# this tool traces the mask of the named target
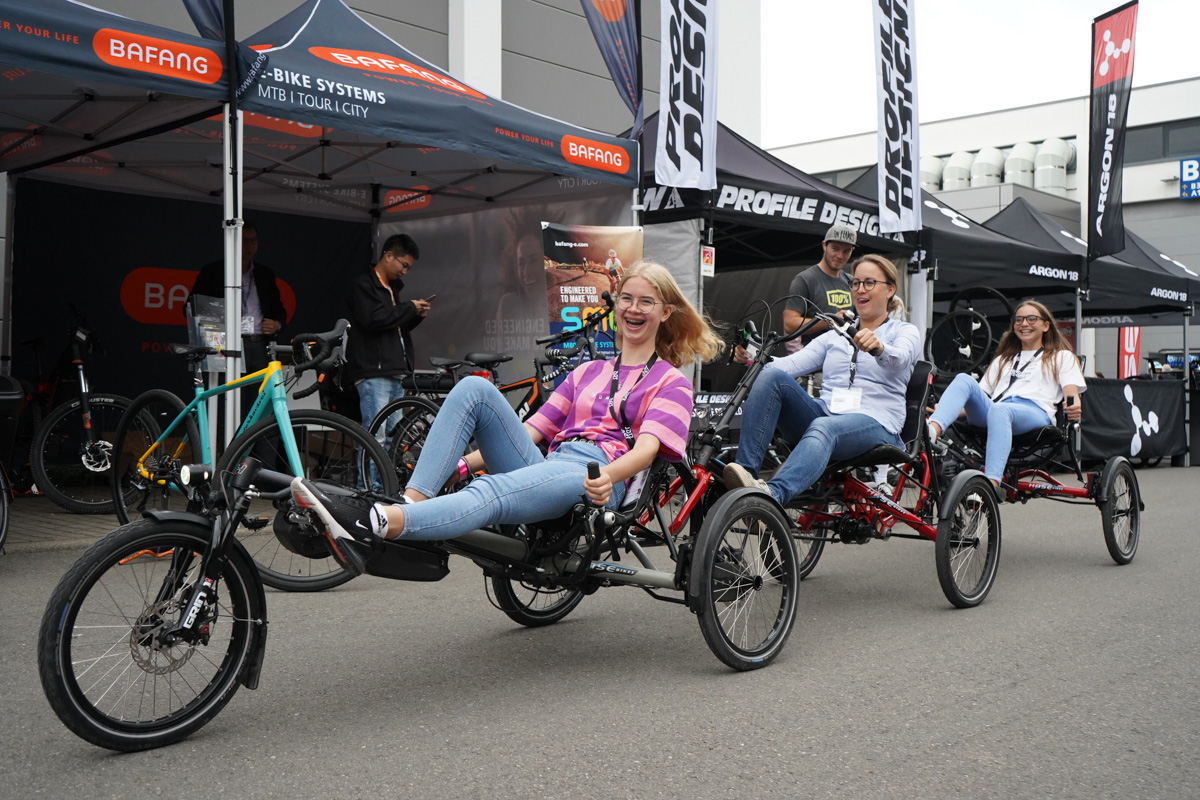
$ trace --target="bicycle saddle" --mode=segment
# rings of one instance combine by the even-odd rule
[[[465,354],[464,360],[482,368],[486,368],[510,361],[514,358],[509,354],[502,354],[478,352]]]
[[[463,360],[459,360],[437,357],[429,357],[430,364],[436,368],[443,369],[452,369],[461,366],[465,363]]]

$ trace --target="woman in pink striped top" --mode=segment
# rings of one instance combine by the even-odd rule
[[[595,503],[617,508],[623,499],[626,480],[647,468],[657,456],[677,462],[684,452],[692,410],[692,386],[678,368],[715,357],[722,346],[706,320],[689,304],[666,267],[644,260],[630,267],[619,284],[615,315],[621,356],[614,361],[591,361],[575,369],[531,419],[522,424],[500,392],[488,380],[467,377],[454,388],[439,411],[401,503],[387,506],[358,496],[334,496],[299,478],[292,484],[296,500],[317,512],[341,564],[355,572],[372,536],[425,540],[454,538],[481,526],[551,519],[565,514],[584,494]],[[443,484],[486,467],[488,472],[455,494],[436,497]],[[600,478],[588,480],[585,467],[590,460],[601,463]],[[480,448],[460,459],[472,437]],[[547,440],[550,454],[544,457],[536,445]]]

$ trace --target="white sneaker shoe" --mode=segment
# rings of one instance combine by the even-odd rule
[[[761,479],[754,477],[749,471],[739,464],[731,461],[724,469],[723,476],[724,482],[729,489],[738,488],[756,488],[770,495],[767,483]]]

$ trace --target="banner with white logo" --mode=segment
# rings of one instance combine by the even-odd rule
[[[919,135],[914,0],[878,0],[874,5],[874,24],[876,31],[876,79],[878,91],[878,189],[880,228],[885,233],[921,230],[921,215],[919,170]]]
[[[716,187],[717,100],[717,0],[661,0],[661,69],[657,148],[655,160],[655,180],[658,185],[711,190]]]
[[[1119,252],[1125,248],[1122,197],[1122,178],[1128,109],[1134,70],[1134,48],[1138,3],[1134,1],[1095,19],[1093,25],[1092,75],[1090,109],[1090,140],[1088,206],[1088,260]]]
[[[1140,327],[1123,327],[1119,329],[1118,378],[1123,380],[1137,377],[1139,373],[1140,359]]]

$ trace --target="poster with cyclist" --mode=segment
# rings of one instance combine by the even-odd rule
[[[556,333],[578,329],[584,318],[604,305],[603,292],[611,292],[615,298],[616,289],[626,267],[643,257],[643,228],[636,226],[590,226],[542,222],[545,279],[550,332]],[[615,336],[610,317],[599,332],[595,342],[597,350],[607,358],[615,354]]]

